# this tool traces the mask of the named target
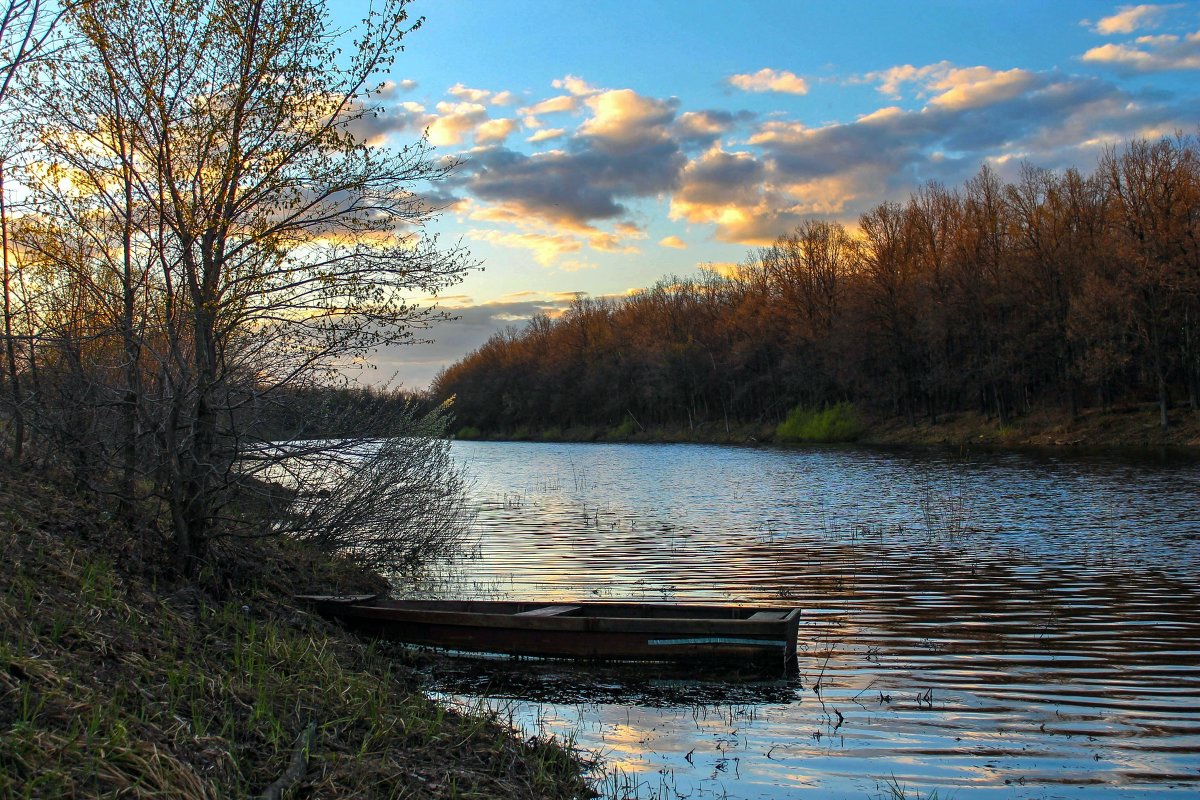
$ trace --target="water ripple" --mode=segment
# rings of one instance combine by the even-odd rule
[[[593,680],[585,670],[572,675],[571,702],[523,701],[513,692],[507,710],[530,728],[572,733],[581,744],[602,750],[629,775],[683,796],[790,797],[807,787],[826,797],[870,796],[891,776],[911,788],[940,788],[957,796],[1124,797],[1200,791],[1200,463],[1004,454],[963,457],[943,453],[856,449],[769,450],[730,447],[455,443],[455,453],[475,475],[480,551],[464,572],[439,577],[442,594],[555,600],[617,597],[768,604],[791,601],[803,608],[801,668],[793,699],[727,705],[706,695],[724,691],[719,683],[700,685],[695,703],[646,704],[641,675],[610,675],[596,702],[581,702]],[[501,685],[502,664],[492,664],[489,686]]]

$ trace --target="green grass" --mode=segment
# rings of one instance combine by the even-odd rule
[[[812,410],[801,407],[794,408],[776,430],[775,435],[778,440],[784,442],[798,442],[827,443],[856,441],[863,433],[864,427],[853,404],[847,403],[839,403],[820,410]]]

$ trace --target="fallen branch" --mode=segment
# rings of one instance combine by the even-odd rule
[[[305,729],[298,738],[288,766],[281,776],[268,787],[260,796],[260,800],[280,800],[284,792],[296,784],[305,776],[307,769],[307,756],[312,744],[316,731],[316,721],[310,721]]]

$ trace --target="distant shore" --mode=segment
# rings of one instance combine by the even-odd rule
[[[1036,411],[1001,426],[997,419],[969,411],[941,415],[935,423],[924,417],[911,424],[902,417],[865,416],[863,434],[856,440],[858,444],[885,445],[1014,448],[1076,448],[1092,450],[1150,448],[1194,449],[1200,454],[1200,414],[1185,407],[1176,408],[1170,415],[1171,426],[1164,430],[1158,423],[1157,408],[1150,405],[1128,406],[1108,411],[1087,410],[1075,418],[1058,411]],[[626,424],[615,427],[588,425],[496,432],[461,429],[456,439],[508,441],[778,444],[775,424],[729,423],[719,420],[692,425],[633,427]]]

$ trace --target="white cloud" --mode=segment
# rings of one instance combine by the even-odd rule
[[[456,103],[440,102],[436,107],[438,115],[428,126],[429,141],[435,145],[456,145],[461,143],[465,136],[487,120],[486,108],[476,103]]]
[[[1200,31],[1182,37],[1174,35],[1145,36],[1137,38],[1132,44],[1108,44],[1090,49],[1082,57],[1082,61],[1111,66],[1121,71],[1143,73],[1176,70],[1191,70],[1200,69]]]
[[[665,140],[668,135],[664,127],[675,117],[673,103],[640,95],[629,88],[604,92],[588,98],[586,102],[593,114],[578,130],[582,135],[605,140],[615,144],[645,143],[651,140]]]
[[[475,134],[475,140],[477,144],[486,144],[501,143],[518,128],[517,120],[504,118],[485,121],[479,126]]]
[[[492,91],[470,88],[466,87],[460,82],[451,87],[447,93],[463,101],[471,103],[486,103],[492,96]]]
[[[940,79],[954,69],[953,64],[947,60],[937,63],[919,67],[909,64],[894,66],[885,70],[870,72],[855,81],[879,82],[878,91],[891,97],[899,97],[902,84],[909,83],[919,83],[923,85],[932,80]]]
[[[754,73],[748,74],[736,74],[729,77],[728,82],[735,87],[749,92],[776,92],[803,95],[808,93],[809,87],[806,80],[789,71],[778,71],[768,68],[764,68]]]
[[[525,140],[531,143],[536,143],[548,140],[559,138],[565,135],[565,129],[560,128],[550,129],[539,130]]]
[[[575,96],[587,96],[598,93],[600,90],[593,87],[577,76],[568,75],[563,78],[552,81],[553,88],[563,89]]]
[[[1144,4],[1133,6],[1121,6],[1117,13],[1099,20],[1091,29],[1095,32],[1103,35],[1126,34],[1148,27],[1154,27],[1168,10],[1179,8],[1178,4],[1165,5]]]
[[[941,93],[929,100],[929,105],[945,108],[962,109],[990,105],[1013,98],[1035,84],[1035,77],[1033,73],[1016,68],[1005,71],[998,71],[979,66],[951,70],[943,77],[931,83],[930,88]]]
[[[546,99],[532,105],[518,109],[519,115],[534,116],[553,113],[571,112],[579,109],[579,100],[577,96],[571,95],[561,95]]]

